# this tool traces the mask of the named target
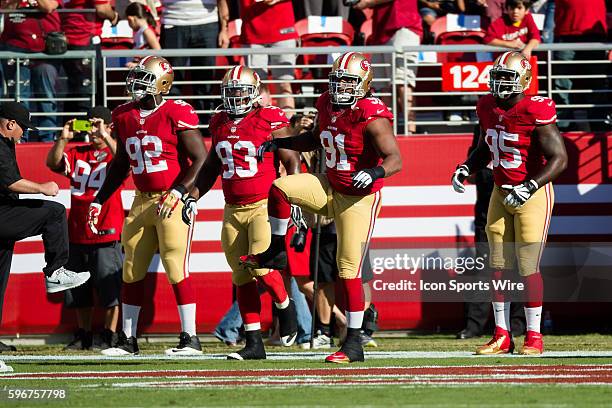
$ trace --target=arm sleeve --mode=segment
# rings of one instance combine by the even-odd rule
[[[528,41],[533,39],[537,40],[541,42],[541,37],[540,32],[536,25],[532,15],[530,13],[526,15],[525,19],[526,25],[528,29],[527,37]]]
[[[541,126],[556,123],[557,116],[555,103],[552,99],[546,98],[539,99],[535,102],[532,96],[532,103],[530,107],[530,112],[534,120],[536,126]]]
[[[0,187],[3,188],[8,189],[8,186],[22,179],[17,164],[14,160],[7,160],[6,161],[4,157],[0,162]]]
[[[171,116],[177,130],[196,129],[199,123],[199,119],[194,108],[189,104],[183,101],[176,100],[171,103],[174,103],[176,107],[175,114]]]
[[[486,34],[484,38],[484,43],[487,44],[491,42],[492,40],[497,39],[503,40],[504,29],[505,25],[503,17],[500,17],[491,24],[488,28]]]
[[[63,156],[63,160],[62,162],[64,167],[63,170],[64,175],[69,177],[72,172],[74,168],[74,164],[76,156],[75,151],[76,147],[71,149],[67,151],[64,151]]]
[[[267,106],[262,109],[262,117],[269,123],[271,132],[281,129],[285,127],[289,126],[289,121],[286,115],[283,110],[277,107],[273,106]]]
[[[393,119],[393,115],[390,111],[388,107],[379,98],[373,97],[368,97],[370,98],[365,98],[359,102],[359,107],[362,111],[362,117],[366,124],[366,125],[375,120],[381,118],[388,118],[392,123]]]

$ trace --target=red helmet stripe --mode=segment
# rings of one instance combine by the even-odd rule
[[[350,59],[354,54],[354,52],[348,52],[350,53],[346,53],[341,61],[339,68],[345,70],[347,69]]]
[[[504,65],[506,62],[506,61],[508,58],[512,53],[513,52],[509,51],[503,54],[500,60],[500,65]]]

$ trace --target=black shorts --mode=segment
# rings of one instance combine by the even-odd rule
[[[70,244],[70,250],[69,261],[65,268],[75,271],[87,271],[91,272],[91,278],[81,286],[65,291],[65,305],[70,308],[93,307],[94,289],[95,289],[99,307],[107,308],[119,305],[122,276],[122,259],[121,246],[119,242],[115,241],[110,243],[89,245],[83,244]]]
[[[321,231],[318,254],[315,248],[315,241],[314,236],[311,242],[310,271],[310,279],[314,280],[314,273],[317,253],[319,258],[318,275],[318,283],[324,283],[335,282],[338,275],[338,270],[336,258],[337,250],[337,236],[334,229],[330,234],[331,228],[323,227]]]
[[[339,275],[336,258],[337,250],[337,237],[333,223],[321,229],[320,242],[318,254],[319,258],[319,265],[318,282],[324,283],[336,281],[336,277]],[[364,260],[362,270],[362,280],[365,284],[373,279],[373,272],[370,264],[369,251]],[[310,272],[310,280],[314,278],[315,259],[316,252],[314,246],[314,238],[311,242]]]

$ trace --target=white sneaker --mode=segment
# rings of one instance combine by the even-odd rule
[[[78,273],[73,271],[68,270],[62,267],[54,271],[52,275],[45,278],[46,284],[46,289],[47,293],[54,293],[77,287],[86,282],[90,277],[90,272],[82,272]]]
[[[334,345],[333,339],[324,334],[321,333],[321,331],[317,331],[314,338],[313,345],[313,349],[331,349]],[[306,342],[301,344],[300,345],[302,349],[310,349],[310,342]]]
[[[7,365],[1,360],[0,361],[0,373],[9,373],[14,371],[12,367]]]

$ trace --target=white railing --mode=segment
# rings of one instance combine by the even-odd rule
[[[321,55],[326,62],[317,64],[295,64],[293,68],[300,71],[328,69],[333,56],[348,51],[364,52],[372,56],[383,54],[392,55],[391,64],[373,64],[375,76],[372,86],[377,90],[376,95],[387,100],[391,109],[396,113],[395,127],[398,134],[408,134],[411,125],[416,125],[418,133],[442,133],[470,131],[476,122],[475,111],[476,96],[487,93],[464,91],[450,92],[442,90],[441,63],[420,60],[417,64],[416,87],[412,93],[415,100],[411,107],[400,112],[397,97],[399,87],[408,83],[381,74],[385,68],[395,69],[397,64],[407,66],[406,54],[417,51],[422,56],[451,52],[476,53],[480,57],[485,53],[495,53],[505,49],[481,45],[428,45],[398,49],[388,46],[360,47],[332,47],[241,49],[193,49],[149,51],[121,50],[106,50],[96,55],[96,51],[71,51],[57,57],[39,53],[27,54],[0,51],[0,61],[15,68],[15,76],[5,79],[0,100],[19,100],[25,102],[43,102],[42,98],[23,98],[17,85],[30,86],[20,78],[21,67],[39,59],[53,60],[75,58],[90,60],[91,74],[90,94],[80,98],[68,94],[65,86],[61,86],[54,100],[58,103],[58,124],[81,112],[65,112],[62,107],[64,101],[86,100],[94,105],[97,101],[112,108],[126,99],[124,81],[128,69],[123,65],[134,57],[154,54],[166,57],[230,57],[264,53],[271,54]],[[539,94],[559,100],[558,95],[569,95],[574,101],[556,103],[561,117],[566,117],[578,128],[589,125],[600,129],[609,125],[612,105],[610,101],[610,61],[606,55],[612,48],[612,44],[590,43],[586,44],[558,44],[542,45],[537,49]],[[221,104],[218,87],[222,73],[232,65],[228,64],[211,66],[174,66],[175,71],[183,71],[187,79],[173,83],[181,93],[168,97],[185,99],[190,102],[207,101]],[[313,79],[296,79],[291,81],[295,91],[292,95],[298,103],[296,112],[310,112],[321,90],[326,88],[327,78],[322,75]],[[599,58],[587,60],[560,60],[556,54],[566,51],[591,51],[599,53]],[[572,79],[574,86],[570,89],[555,89],[555,81]],[[209,73],[210,80],[190,80],[189,72]],[[213,90],[212,94],[200,95],[193,91],[195,87],[209,85]],[[198,114],[210,114],[215,109],[211,106],[198,110]],[[96,93],[97,81],[102,81],[101,95]],[[276,84],[284,81],[270,79],[263,83]],[[49,115],[35,110],[33,116]],[[407,94],[402,103],[406,106]],[[279,93],[271,97],[282,97]]]

